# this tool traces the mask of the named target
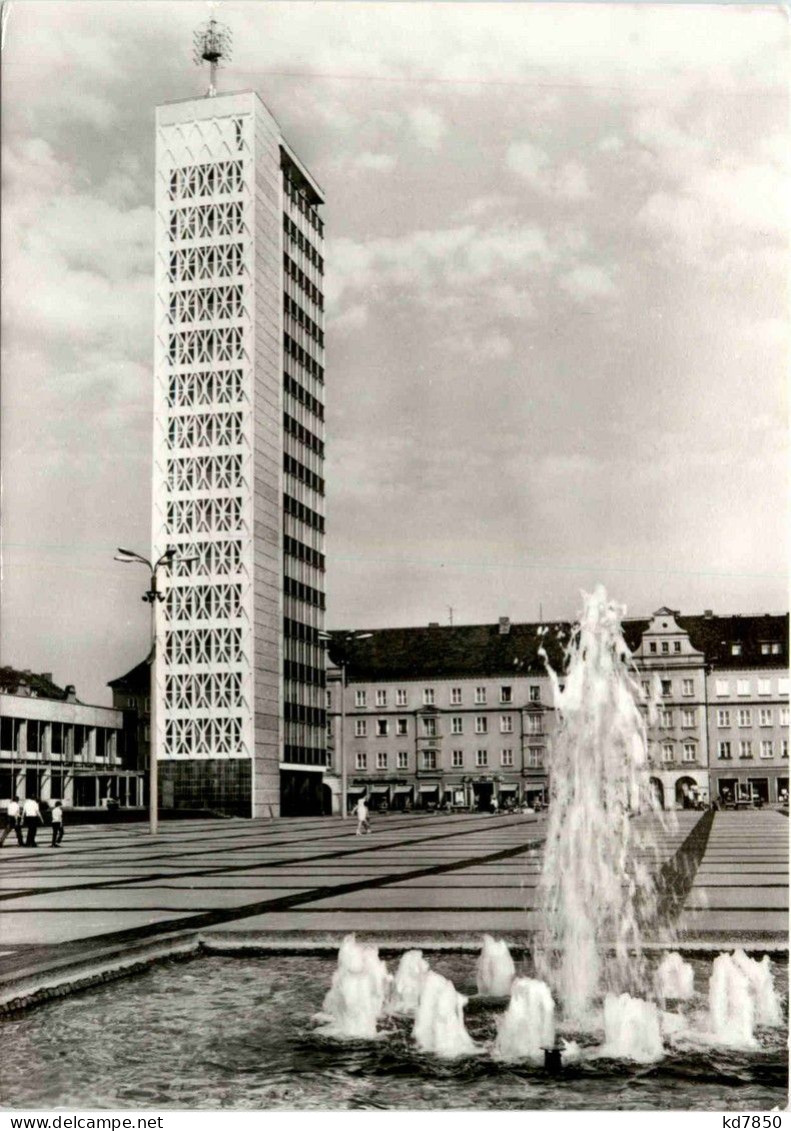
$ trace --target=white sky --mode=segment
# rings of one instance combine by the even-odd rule
[[[637,616],[666,604],[686,612],[777,612],[787,607],[786,274],[787,270],[788,22],[780,7],[228,2],[219,14],[234,32],[234,55],[220,88],[257,90],[328,194],[328,624],[356,627],[447,622],[449,604],[458,623],[574,616],[580,592],[600,581]],[[111,561],[118,544],[146,550],[150,536],[153,118],[156,103],[204,93],[206,81],[191,61],[191,31],[209,15],[204,3],[27,3],[11,5],[3,54],[3,420],[4,524],[3,661],[76,683],[81,699],[110,701],[104,684],[144,657],[147,633],[143,572]]]

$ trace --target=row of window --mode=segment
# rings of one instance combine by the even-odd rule
[[[283,630],[286,637],[290,639],[319,646],[320,642],[319,629],[306,625],[299,621],[284,616],[283,623]]]
[[[284,192],[292,203],[308,221],[321,238],[323,236],[324,226],[323,222],[301,188],[290,179],[288,169],[284,168],[283,184]]]
[[[323,610],[326,606],[324,593],[309,585],[287,576],[284,579],[284,594]]]
[[[241,497],[234,496],[226,498],[204,498],[175,500],[167,503],[167,533],[174,534],[194,535],[201,533],[226,533],[241,531]]]
[[[738,741],[739,759],[749,759],[753,758],[754,743],[750,738]],[[771,739],[762,739],[760,743],[760,758],[773,758],[776,751],[775,741]],[[723,740],[718,742],[718,758],[724,760],[731,760],[734,746],[730,740]],[[782,758],[788,758],[788,739],[783,737],[780,741],[779,751]]]
[[[170,365],[201,364],[212,364],[225,361],[236,362],[243,359],[243,331],[241,327],[229,326],[210,329],[195,329],[171,333],[168,338],[168,361]]]
[[[437,770],[437,751],[430,750],[421,752],[418,763],[421,770]],[[544,763],[544,747],[529,747],[528,752],[528,766],[539,769]],[[514,749],[508,748],[500,751],[499,765],[504,768],[514,768]],[[456,749],[451,751],[451,769],[464,769],[464,750]],[[389,767],[389,754],[385,751],[376,752],[375,769],[386,771]],[[407,771],[409,763],[409,751],[397,751],[395,769]],[[478,749],[475,754],[475,767],[480,768],[489,766],[489,752],[485,749]],[[357,770],[368,770],[368,754],[362,751],[356,753],[355,766]]]
[[[650,654],[662,654],[666,655],[671,653],[671,645],[673,654],[680,654],[682,651],[682,643],[680,640],[670,641],[665,640],[660,642],[650,641],[648,649]]]
[[[751,726],[753,722],[753,710],[749,708],[738,708],[734,713],[729,709],[717,709],[717,726],[723,728],[732,726],[731,717],[735,716],[737,725],[741,727]],[[758,708],[757,713],[758,726],[764,727],[773,725],[774,715],[773,708]],[[789,726],[790,716],[790,709],[786,707],[780,707],[778,713],[778,720],[780,725],[784,727]]]
[[[169,459],[167,465],[167,487],[170,492],[180,492],[227,490],[235,490],[243,487],[242,467],[242,456],[240,452],[185,456]]]
[[[284,512],[290,515],[321,533],[325,532],[325,522],[324,517],[316,513],[313,509],[284,493],[283,500]]]
[[[384,707],[388,705],[388,689],[376,689],[375,694],[375,707]],[[355,690],[355,706],[361,708],[368,707],[368,692],[364,689]],[[463,705],[463,689],[459,687],[450,688],[450,705]],[[476,686],[474,696],[474,705],[484,705],[487,701],[487,688]],[[499,703],[511,703],[513,699],[513,690],[511,686],[501,686]],[[424,688],[422,694],[422,703],[427,706],[435,705],[435,690],[431,688]],[[747,695],[751,694],[751,681],[739,679],[737,683],[737,695]],[[407,689],[395,689],[395,706],[407,706]],[[694,695],[694,680],[685,678],[681,682],[682,695],[689,696]],[[663,697],[673,696],[673,681],[661,679],[660,690]],[[529,690],[529,702],[541,702],[541,689],[539,685],[530,685]],[[771,694],[771,680],[758,679],[758,695]],[[716,695],[729,695],[729,681],[717,680],[716,685]],[[787,695],[789,688],[789,680],[780,678],[778,682],[778,693]],[[694,711],[685,711],[681,714],[686,720],[692,715],[692,721],[684,721],[682,725],[695,725]],[[651,681],[642,681],[642,689],[647,698],[651,696]]]
[[[659,680],[659,691],[662,697],[671,697],[673,694],[673,689],[674,685],[672,680],[663,678]],[[681,692],[683,696],[693,696],[695,691],[694,682],[693,678],[684,678],[681,682]],[[654,688],[656,683],[652,686],[651,680],[642,680],[642,689],[646,698],[652,698]]]
[[[288,535],[284,535],[284,553],[290,556],[322,571],[325,571],[325,556],[318,551],[298,540]]]
[[[169,449],[221,447],[232,447],[241,445],[243,441],[243,413],[239,411],[219,411],[207,413],[195,414],[190,413],[169,417],[167,442]]]
[[[291,298],[288,294],[284,294],[284,313],[292,318],[300,327],[306,331],[309,336],[313,338],[320,347],[324,349],[324,332],[302,308],[296,301]]]
[[[748,696],[752,694],[752,680],[745,678],[735,680],[736,692],[737,696]],[[768,678],[758,678],[757,683],[757,692],[758,696],[772,694],[772,681]],[[718,697],[730,695],[730,681],[726,679],[716,679],[715,684],[715,692]],[[782,677],[777,679],[777,694],[789,694],[790,679]]]
[[[436,717],[428,717],[420,720],[422,734],[427,737],[436,737],[438,733]],[[543,734],[543,719],[541,715],[527,716],[527,734]],[[474,716],[474,734],[485,734],[489,732],[489,720],[487,716]],[[386,737],[390,734],[391,719],[377,719],[375,733],[377,737]],[[464,716],[450,716],[451,735],[460,735],[464,733]],[[513,733],[513,716],[502,715],[499,721],[500,733],[508,734]],[[368,719],[355,719],[355,737],[368,737]],[[408,735],[408,718],[397,718],[394,733],[398,736]]]
[[[324,269],[324,262],[322,257],[307,238],[303,234],[295,223],[284,213],[283,220],[283,227],[286,235],[299,249],[317,269],[321,275]]]
[[[284,452],[284,471],[288,474],[292,475],[319,494],[324,495],[325,485],[324,479],[313,472],[298,460]]]
[[[324,421],[324,407],[322,403],[310,393],[294,378],[288,373],[284,371],[284,390],[302,404],[314,415],[320,420]]]
[[[169,226],[170,241],[201,240],[222,237],[234,237],[243,234],[243,207],[241,201],[227,201],[198,205],[189,205],[171,210]]]
[[[681,727],[694,729],[697,725],[697,710],[684,708],[681,712]],[[527,733],[542,733],[543,725],[542,714],[526,716]],[[665,729],[675,726],[675,711],[663,708],[659,713],[659,727]],[[753,712],[748,708],[740,708],[736,713],[738,727],[752,726]],[[437,736],[437,718],[429,717],[421,720],[423,735]],[[773,712],[771,708],[761,708],[758,713],[759,726],[773,726]],[[475,733],[487,733],[489,724],[488,716],[475,716],[474,723]],[[451,734],[463,734],[463,716],[450,716]],[[355,734],[359,737],[366,737],[368,732],[368,719],[355,719]],[[731,724],[731,710],[719,709],[718,714],[718,726],[728,728]],[[390,720],[379,718],[376,722],[376,736],[385,736],[389,734]],[[500,733],[511,733],[513,729],[513,716],[500,716]],[[396,719],[396,734],[407,734],[408,719]],[[780,708],[779,721],[781,726],[789,726],[789,708]],[[328,708],[331,703],[331,692],[327,693]],[[378,701],[377,706],[387,704]]]
[[[284,746],[284,761],[288,763],[319,766],[323,766],[327,764],[326,752],[323,748],[287,743]]]
[[[322,457],[324,456],[324,444],[322,440],[288,414],[284,412],[283,423],[285,431],[296,438],[306,447],[312,450]]]
[[[190,323],[206,321],[239,319],[243,317],[245,313],[243,302],[243,288],[241,284],[215,286],[171,292],[169,302],[169,322],[174,323]]]
[[[295,338],[284,330],[283,342],[285,352],[297,361],[302,367],[322,384],[324,383],[324,368]]]
[[[681,726],[685,728],[691,728],[697,726],[697,712],[693,709],[682,709],[680,713],[681,715]],[[662,728],[672,728],[675,724],[675,712],[670,709],[661,709],[659,712],[659,726]]]
[[[499,692],[499,704],[509,704],[513,702],[513,689],[511,685],[501,685]],[[388,689],[376,689],[375,694],[375,707],[388,707]],[[463,689],[459,687],[450,687],[450,705],[463,705]],[[422,703],[426,706],[436,705],[435,688],[423,688],[422,693]],[[366,689],[357,689],[355,693],[355,706],[362,709],[368,705],[368,695]],[[487,701],[487,688],[483,686],[475,687],[474,698],[474,705],[484,705]],[[403,688],[395,689],[395,706],[408,706],[408,690]],[[529,687],[529,702],[541,702],[541,689],[538,684]]]
[[[242,369],[222,369],[217,371],[185,372],[172,374],[169,379],[167,401],[168,407],[178,408],[219,404],[232,404],[241,402],[244,398]]]
[[[26,720],[5,716],[0,721],[0,750],[10,753],[21,753],[23,738],[25,752],[32,754],[46,754],[80,758],[86,758],[90,755],[92,739],[96,758],[113,757],[116,752],[117,731],[108,728],[41,720]]]
[[[693,763],[697,761],[698,748],[696,743],[684,743],[682,747],[682,761],[686,763]],[[670,763],[676,761],[675,748],[672,743],[667,743],[662,745],[662,759],[664,763]]]
[[[323,670],[303,663],[299,663],[291,660],[284,660],[284,678],[302,684],[308,684],[319,687],[323,687],[325,680],[325,674]]]
[[[175,169],[170,173],[169,194],[171,201],[180,197],[195,198],[204,196],[229,195],[240,193],[243,187],[243,164],[241,160],[234,160],[207,164],[193,165]]]
[[[649,653],[667,655],[671,653],[679,655],[682,651],[682,644],[680,640],[669,641],[665,640],[660,642],[649,641]],[[773,641],[760,642],[759,648],[761,656],[782,656],[783,650],[781,642]],[[730,656],[738,657],[743,655],[743,646],[741,642],[731,642],[730,647]]]
[[[237,538],[212,541],[194,542],[180,545],[180,556],[173,562],[172,571],[174,578],[198,577],[204,575],[231,575],[241,573],[241,541]]]
[[[202,281],[217,278],[234,278],[242,274],[244,245],[240,242],[193,247],[187,247],[171,251],[169,258],[168,277],[171,283]]]
[[[287,276],[296,282],[309,298],[320,310],[324,310],[324,302],[323,295],[321,291],[300,268],[294,260],[285,251],[284,256],[284,270]]]
[[[314,727],[326,728],[326,715],[324,710],[320,708],[307,706],[303,704],[294,703],[287,700],[284,705],[285,722],[304,723]]]

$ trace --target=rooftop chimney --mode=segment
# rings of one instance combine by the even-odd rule
[[[508,635],[510,632],[510,619],[506,616],[501,616],[498,621],[499,627],[499,635]]]
[[[713,611],[710,609],[706,609],[704,612],[704,617],[707,619],[712,619],[713,617]]]

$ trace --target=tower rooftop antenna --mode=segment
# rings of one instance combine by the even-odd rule
[[[216,93],[216,86],[217,70],[221,60],[229,62],[231,58],[232,36],[230,29],[212,17],[195,31],[193,37],[194,45],[193,58],[196,65],[201,66],[208,61],[210,70],[210,79],[207,97],[214,97]]]

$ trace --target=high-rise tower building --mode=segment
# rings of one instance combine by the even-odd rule
[[[245,92],[178,102],[158,108],[156,131],[155,401],[153,492],[153,556],[172,545],[178,549],[158,623],[157,722],[161,803],[262,815],[321,812],[326,733],[323,652],[319,637],[324,615],[324,450],[323,233],[321,189],[283,139],[278,124],[255,93]]]

